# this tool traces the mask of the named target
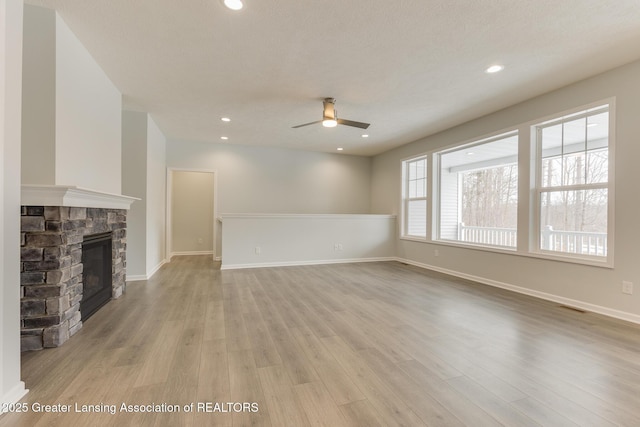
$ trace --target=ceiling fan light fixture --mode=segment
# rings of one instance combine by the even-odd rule
[[[224,0],[224,4],[227,8],[235,11],[239,10],[243,8],[243,4],[241,0]]]
[[[338,118],[335,108],[335,98],[325,98],[323,101],[323,115],[321,120],[294,126],[291,128],[299,128],[320,123],[325,127],[331,128],[339,125],[337,124],[365,129],[367,129],[371,124]]]

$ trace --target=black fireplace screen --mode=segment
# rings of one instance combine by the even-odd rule
[[[80,309],[82,321],[86,320],[111,299],[112,289],[112,237],[111,232],[91,235],[84,237],[82,248],[83,280],[83,296],[80,305]]]

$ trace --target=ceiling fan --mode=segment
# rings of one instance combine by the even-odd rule
[[[336,100],[333,98],[325,98],[323,101],[324,110],[323,108],[323,119],[316,121],[295,126],[291,128],[298,128],[314,124],[321,123],[326,127],[334,127],[339,124],[366,129],[371,125],[369,123],[365,123],[342,119],[337,117],[337,112],[335,109],[335,104]]]

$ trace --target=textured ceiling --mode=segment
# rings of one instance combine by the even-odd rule
[[[237,13],[224,8],[221,0],[31,0],[27,3],[55,8],[124,95],[125,108],[149,112],[168,138],[221,143],[220,136],[229,136],[228,144],[262,145],[331,152],[342,146],[347,154],[374,155],[584,78],[640,58],[640,2],[636,0],[319,0],[245,0],[245,8]],[[290,126],[321,119],[324,97],[335,97],[339,117],[371,123],[369,138],[361,138],[362,130],[344,126],[328,129],[318,125],[295,129]],[[503,63],[506,70],[493,76],[483,72],[492,63]],[[232,117],[230,124],[219,121],[222,116]]]

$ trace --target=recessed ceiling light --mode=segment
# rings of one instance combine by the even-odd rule
[[[367,134],[362,134],[362,138],[367,138],[370,136]]]
[[[230,122],[231,120],[231,119],[227,117],[223,117],[220,119],[224,122]]]
[[[343,151],[343,149],[344,148],[341,147],[337,148],[337,151]]]
[[[496,64],[489,67],[484,71],[487,73],[496,73],[502,71],[504,68],[504,66]]]
[[[241,0],[224,0],[224,5],[228,8],[232,10],[239,10],[243,8],[243,4]]]
[[[223,140],[227,140],[230,139],[226,136],[221,136],[220,139]]]
[[[470,156],[475,154],[473,153],[475,152],[468,152],[466,154]]]

